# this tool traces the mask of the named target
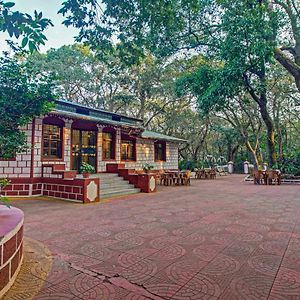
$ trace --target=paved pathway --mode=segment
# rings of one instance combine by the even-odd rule
[[[51,251],[52,263],[50,274],[40,266],[28,268],[28,273],[39,281],[43,281],[43,287],[34,299],[118,299],[131,300],[154,299],[285,299],[300,299],[300,186],[255,186],[250,183],[244,183],[241,176],[228,176],[212,181],[192,181],[192,187],[163,187],[157,194],[140,194],[112,200],[106,203],[93,205],[81,205],[58,201],[16,201],[14,205],[24,210],[26,216],[25,227],[25,236],[42,243]]]

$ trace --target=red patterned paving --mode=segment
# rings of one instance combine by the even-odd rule
[[[112,299],[116,300],[173,299],[184,300],[215,299],[300,299],[300,186],[258,186],[242,182],[242,176],[234,175],[211,181],[192,181],[192,187],[160,187],[156,194],[141,194],[125,197],[94,205],[80,205],[72,203],[30,200],[26,201],[17,201],[13,204],[25,211],[25,236],[41,241],[51,250],[53,258],[52,269],[36,299]],[[30,269],[30,273],[40,279],[45,278],[43,269]]]

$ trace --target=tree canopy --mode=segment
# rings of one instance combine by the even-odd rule
[[[20,63],[16,60],[8,57],[1,57],[0,60],[0,143],[0,158],[13,158],[17,152],[21,152],[25,150],[27,145],[27,141],[24,131],[21,130],[31,119],[44,113],[51,107],[51,101],[53,99],[51,83],[48,79],[41,76],[37,79],[32,73],[29,65]]]
[[[197,160],[206,153],[213,152],[221,154],[222,144],[229,158],[250,156],[257,164],[266,159],[267,148],[269,164],[276,165],[276,160],[283,161],[287,155],[294,157],[298,143],[295,138],[299,132],[299,117],[298,112],[300,84],[300,47],[299,0],[172,0],[168,1],[110,0],[65,0],[59,11],[65,18],[64,25],[78,28],[77,44],[49,50],[45,55],[34,52],[45,40],[43,32],[52,22],[35,11],[33,17],[14,10],[13,2],[1,1],[0,28],[13,36],[22,38],[21,47],[31,50],[32,55],[25,57],[36,75],[41,72],[53,76],[56,91],[60,97],[92,106],[129,114],[143,118],[147,127],[170,134],[186,137],[190,142],[179,151],[182,158]],[[19,21],[23,17],[25,28]]]
[[[0,31],[4,32],[8,32],[10,38],[14,37],[18,39],[18,38],[22,37],[21,47],[29,49],[31,52],[38,49],[40,44],[44,45],[47,39],[43,32],[48,26],[53,26],[51,20],[47,18],[43,18],[42,12],[37,12],[35,9],[33,17],[29,14],[14,10],[15,3],[11,1],[6,1],[0,0]],[[10,44],[13,45],[11,42],[10,40]]]

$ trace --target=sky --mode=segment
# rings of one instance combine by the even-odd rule
[[[64,19],[62,15],[58,15],[57,12],[60,8],[63,0],[15,0],[15,5],[13,9],[28,13],[32,15],[35,9],[39,12],[42,12],[44,17],[51,19],[54,27],[49,27],[45,32],[47,39],[45,46],[41,45],[40,50],[41,52],[45,52],[51,48],[57,48],[63,45],[66,45],[74,43],[74,38],[77,34],[78,30],[72,27],[67,27],[61,24]],[[4,40],[9,38],[8,34],[2,33],[0,35],[0,46],[1,50],[7,50],[7,46],[5,45]],[[18,41],[21,42],[21,39]]]

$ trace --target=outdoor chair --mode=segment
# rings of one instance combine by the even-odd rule
[[[205,171],[202,169],[198,169],[196,172],[195,177],[196,179],[200,179],[205,178]]]
[[[216,170],[215,169],[211,169],[209,173],[209,178],[212,179],[216,179]]]
[[[272,183],[279,185],[281,184],[281,176],[280,171],[274,170],[268,170],[266,171],[266,175],[267,183],[270,185],[274,184]]]
[[[181,174],[177,173],[179,174],[174,173],[176,174],[173,174],[173,184],[175,185],[179,185],[181,181],[182,177]]]
[[[182,179],[182,183],[187,186],[188,185],[192,184],[191,183],[190,179],[191,173],[191,171],[187,171],[183,174]]]
[[[223,166],[218,166],[217,165],[216,170],[220,176],[224,176],[223,175],[225,176],[229,174],[225,171],[225,170]]]
[[[254,170],[252,174],[253,176],[254,184],[261,184],[266,183],[265,180],[264,172],[260,170]]]
[[[173,178],[172,174],[171,174],[166,173],[162,174],[161,180],[162,184],[168,186],[173,184]]]
[[[162,175],[164,174],[164,170],[159,170],[157,174],[156,175],[156,184],[157,184],[161,185],[162,183],[162,178],[163,180]]]

